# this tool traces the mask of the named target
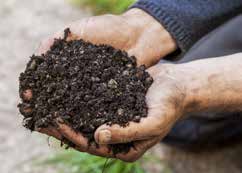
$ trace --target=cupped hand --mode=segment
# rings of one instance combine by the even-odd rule
[[[176,44],[169,33],[151,16],[139,9],[132,9],[122,15],[117,16],[113,15],[106,15],[88,18],[78,21],[66,26],[66,28],[70,28],[71,34],[69,34],[67,40],[71,40],[82,39],[97,44],[105,44],[110,45],[118,49],[125,50],[128,54],[137,58],[137,65],[146,65],[147,68],[156,63],[163,57],[172,52],[176,49]],[[158,96],[152,99],[152,95],[155,96],[157,91],[161,95],[162,88],[157,84],[161,83],[157,76],[155,68],[153,68],[149,71],[155,80],[147,96],[147,100],[149,107],[149,114],[147,119],[142,120],[140,124],[131,123],[127,128],[123,129],[116,126],[109,127],[103,126],[98,129],[95,135],[97,142],[101,144],[98,148],[94,145],[89,146],[87,139],[80,134],[75,132],[59,118],[56,119],[56,124],[58,124],[58,128],[54,127],[49,127],[45,129],[35,129],[35,130],[63,141],[63,137],[75,144],[77,150],[101,156],[110,157],[115,157],[125,161],[133,161],[137,159],[148,149],[157,143],[163,136],[164,131],[168,131],[170,127],[160,124],[156,124],[152,122],[154,129],[148,124],[152,121],[158,122],[157,120],[161,116],[167,117],[169,115],[163,115],[165,111],[161,112],[159,111],[164,105],[159,102]],[[114,156],[107,146],[108,143],[121,143],[139,140],[133,143],[135,147],[131,149],[129,153],[125,154],[118,154]],[[49,49],[54,42],[55,38],[63,38],[64,36],[63,30],[48,38],[41,43],[39,48],[36,54],[42,54],[49,50]],[[23,93],[23,99],[29,100],[32,98],[32,94],[31,90],[28,90]],[[169,118],[167,118],[163,122],[170,120],[175,121],[175,118]],[[110,140],[104,140],[109,134],[111,132]],[[158,133],[158,125],[161,129]],[[146,130],[141,127],[147,126]],[[140,133],[135,133],[140,129]],[[157,127],[157,131],[153,130]],[[25,111],[29,111],[27,108]]]
[[[172,52],[176,49],[176,44],[172,37],[165,29],[161,24],[152,17],[143,11],[139,9],[132,9],[121,15],[106,15],[91,17],[74,22],[65,27],[70,29],[72,34],[67,38],[70,40],[82,39],[86,41],[96,44],[105,44],[110,45],[118,49],[125,50],[128,54],[136,57],[138,65],[145,65],[148,67],[155,64],[163,57]],[[55,38],[63,38],[63,28],[61,31],[48,38],[42,42],[37,53],[41,54],[46,52],[50,47],[53,43]]]
[[[113,144],[117,144],[131,142],[135,142],[135,149],[137,145],[144,145],[147,147],[140,148],[134,152],[127,158],[124,158],[130,161],[134,161],[141,157],[147,150],[159,142],[163,138],[165,137],[175,123],[183,116],[185,112],[185,108],[187,104],[186,95],[186,90],[183,79],[183,71],[176,67],[176,65],[160,65],[162,64],[154,66],[147,70],[153,78],[154,82],[150,87],[146,96],[146,100],[148,108],[148,116],[141,119],[140,123],[130,122],[128,126],[124,128],[117,125],[107,126],[109,125],[103,125],[98,128],[95,133],[95,138],[96,142],[102,145]]]
[[[186,88],[184,84],[183,73],[177,66],[179,65],[167,65],[161,64],[149,68],[148,71],[153,78],[154,81],[147,93],[146,100],[148,108],[148,116],[141,119],[140,123],[130,122],[128,126],[124,128],[117,125],[107,126],[109,125],[103,125],[98,128],[95,133],[95,139],[98,144],[100,144],[100,148],[95,145],[88,146],[88,140],[80,133],[76,132],[59,118],[55,119],[57,127],[50,127],[46,129],[35,129],[38,131],[54,137],[61,140],[64,138],[72,142],[77,150],[104,157],[113,157],[130,162],[139,159],[146,151],[157,143],[167,134],[174,124],[184,113],[184,108],[186,105]],[[128,153],[124,154],[123,153],[114,155],[108,148],[108,144],[115,144],[126,143],[133,141],[134,145]],[[31,92],[29,91],[24,93],[24,98],[31,99]]]

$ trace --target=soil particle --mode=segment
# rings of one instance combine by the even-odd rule
[[[145,66],[137,67],[135,57],[129,57],[126,52],[114,48],[106,45],[96,45],[80,40],[66,41],[70,30],[65,29],[64,39],[56,39],[50,50],[40,56],[32,55],[27,65],[25,72],[20,74],[20,85],[19,92],[23,102],[19,104],[20,113],[24,116],[24,126],[31,130],[55,125],[53,119],[59,116],[76,131],[81,132],[84,136],[88,138],[90,143],[94,142],[94,131],[101,125],[106,123],[107,125],[118,124],[123,127],[127,126],[130,121],[138,122],[143,118],[147,116],[147,106],[145,100],[146,93],[153,81],[149,74],[145,70]],[[133,143],[125,144],[110,145],[110,149],[115,153],[128,152]],[[32,91],[33,98],[30,100],[23,99],[23,93],[29,92]]]

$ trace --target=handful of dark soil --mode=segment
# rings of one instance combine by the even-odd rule
[[[24,126],[33,131],[35,127],[42,128],[55,125],[53,120],[57,114],[70,126],[76,131],[80,132],[89,139],[89,142],[94,142],[94,131],[101,125],[106,123],[107,125],[118,124],[125,127],[130,121],[139,122],[141,118],[147,116],[147,108],[145,100],[145,95],[153,80],[145,70],[145,66],[137,67],[135,57],[129,57],[127,53],[106,45],[94,45],[83,40],[65,41],[69,33],[70,35],[70,30],[66,28],[64,39],[56,39],[53,45],[48,52],[40,56],[33,55],[27,65],[25,72],[20,74],[20,87],[19,92],[23,102],[19,104],[20,113],[24,115]],[[124,152],[128,152],[133,143],[110,145],[114,153]],[[32,90],[33,97],[29,102],[22,99],[22,92],[28,89]],[[25,112],[26,108],[31,108],[31,111]]]

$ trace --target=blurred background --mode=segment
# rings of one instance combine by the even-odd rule
[[[36,0],[2,0],[0,3],[0,173],[102,173],[106,159],[96,157],[70,150],[65,150],[59,147],[58,142],[53,139],[48,139],[46,136],[35,133],[31,133],[22,127],[22,118],[16,107],[18,103],[18,79],[19,73],[23,71],[30,55],[34,53],[40,41],[56,31],[61,29],[67,24],[73,21],[92,15],[96,15],[106,13],[112,13],[119,14],[126,10],[136,0]],[[160,144],[152,149],[139,161],[133,164],[126,164],[120,161],[108,159],[104,172],[113,173],[206,173],[242,173],[242,165],[240,157],[242,154],[242,147],[238,146],[212,152],[198,153],[191,153],[182,151]]]

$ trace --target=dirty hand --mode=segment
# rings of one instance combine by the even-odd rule
[[[155,81],[149,89],[146,97],[148,108],[148,118],[142,118],[140,123],[130,122],[128,126],[125,128],[115,125],[110,126],[104,125],[98,128],[95,133],[95,141],[101,145],[97,148],[95,144],[89,146],[86,138],[84,138],[82,134],[76,132],[59,118],[56,119],[56,127],[50,127],[46,129],[34,129],[38,131],[54,137],[60,140],[67,139],[72,142],[77,150],[100,156],[109,157],[114,157],[126,161],[134,161],[143,155],[145,151],[157,143],[168,133],[172,126],[182,115],[183,109],[183,105],[185,105],[185,88],[183,85],[182,79],[184,81],[182,72],[176,69],[176,65],[156,65],[147,70]],[[129,152],[125,154],[121,153],[114,155],[108,148],[107,144],[121,143],[125,143],[133,141],[135,146],[131,148]],[[26,91],[24,94],[24,98],[31,99],[31,91]]]
[[[148,67],[155,64],[162,57],[172,52],[176,49],[176,44],[168,32],[153,18],[141,10],[137,9],[132,9],[121,15],[117,16],[111,15],[107,15],[89,18],[73,23],[65,27],[69,27],[71,32],[67,39],[68,40],[82,39],[96,44],[105,44],[112,45],[113,47],[127,51],[131,55],[136,56],[138,65],[144,64]],[[102,145],[98,148],[95,146],[88,146],[88,141],[80,134],[75,132],[67,125],[63,123],[61,119],[57,119],[58,128],[54,127],[50,127],[46,129],[34,129],[38,131],[54,137],[63,141],[63,137],[67,138],[75,144],[77,150],[101,156],[114,157],[106,145]],[[152,146],[160,140],[160,136],[156,136],[156,138],[149,140],[145,140],[135,143],[135,148],[132,148],[130,152],[126,154],[117,154],[115,157],[125,161],[134,161],[145,152],[148,148]],[[63,30],[42,42],[37,53],[40,54],[45,53],[53,43],[55,38],[63,37]],[[155,81],[149,93],[153,93],[157,92],[151,90],[163,90],[157,86],[159,82]],[[31,90],[27,90],[23,94],[28,101],[33,96]],[[157,74],[151,72],[156,81]],[[149,101],[149,95],[153,94],[148,94],[147,98]],[[123,140],[122,142],[124,142],[129,140]]]
[[[105,15],[101,16],[91,17],[78,21],[74,22],[68,26],[72,33],[68,40],[82,39],[91,42],[95,44],[107,44],[119,49],[127,51],[130,55],[134,55],[137,59],[138,65],[145,65],[148,67],[156,63],[163,57],[172,52],[176,49],[176,44],[169,33],[167,32],[161,24],[152,17],[143,11],[139,9],[132,9],[121,15]],[[46,52],[54,42],[54,38],[58,38],[63,37],[63,28],[61,31],[55,34],[41,43],[38,53],[40,54]]]
[[[185,113],[185,108],[187,104],[186,95],[186,89],[183,69],[180,69],[178,65],[164,64],[160,64],[152,67],[147,70],[154,80],[146,95],[146,100],[148,108],[148,115],[146,118],[142,118],[139,123],[132,122],[131,121],[127,127],[122,127],[118,125],[114,125],[110,126],[105,124],[101,126],[96,130],[95,135],[95,139],[97,143],[101,145],[114,144],[126,143],[130,142],[134,142],[134,146],[131,150],[127,155],[117,155],[117,158],[127,161],[134,161],[140,158],[148,149],[152,147],[159,142],[164,138],[178,119],[182,117]]]
[[[114,157],[126,161],[134,161],[141,157],[146,151],[160,141],[169,131],[172,127],[179,119],[192,113],[203,111],[230,112],[242,112],[242,96],[238,93],[242,93],[242,62],[241,60],[242,54],[237,54],[229,56],[217,58],[200,60],[187,63],[174,65],[168,64],[162,64],[156,65],[148,69],[149,74],[153,77],[154,81],[147,93],[146,98],[148,109],[148,117],[142,118],[140,123],[130,122],[127,127],[121,127],[117,125],[108,126],[104,124],[98,128],[95,133],[95,141],[101,145],[97,149],[95,145],[89,146],[87,140],[79,133],[74,132],[68,125],[57,119],[58,128],[40,129],[36,129],[42,132],[55,137],[59,140],[63,136],[75,144],[75,149],[92,154],[107,157]],[[132,147],[128,153],[114,155],[107,147],[108,144],[117,144],[130,142],[134,142],[134,147]],[[234,69],[238,70],[234,74]]]
[[[216,58],[200,60],[182,64],[172,65],[156,65],[148,70],[151,75],[154,79],[154,82],[148,91],[146,98],[148,109],[148,117],[142,119],[140,123],[131,123],[125,128],[115,125],[111,126],[103,125],[98,128],[95,133],[95,138],[96,142],[103,145],[129,142],[134,141],[137,146],[133,153],[129,158],[124,158],[129,161],[133,161],[140,157],[143,153],[166,135],[177,120],[198,112],[242,112],[242,98],[240,93],[242,93],[242,60],[241,62],[242,53],[228,56]],[[234,69],[237,69],[235,74]]]

